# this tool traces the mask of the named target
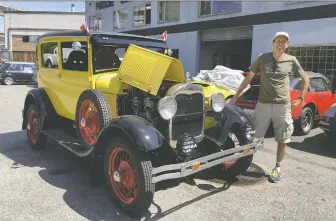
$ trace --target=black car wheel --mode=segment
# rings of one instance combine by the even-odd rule
[[[305,107],[302,111],[300,116],[297,122],[297,126],[296,124],[299,133],[302,135],[307,135],[312,129],[314,125],[314,114],[311,108],[309,107]]]
[[[228,177],[234,177],[246,171],[249,167],[253,159],[253,155],[249,155],[249,156],[244,157],[237,160],[233,160],[229,162],[224,163],[215,167],[214,169],[223,176]],[[238,145],[242,146],[247,144],[250,143],[250,142],[247,136],[247,130],[246,130],[242,128],[237,124],[231,129],[231,132],[225,143],[225,144],[222,149],[226,150],[234,148]]]
[[[107,148],[106,148],[104,160],[105,175],[107,182],[109,191],[113,200],[118,207],[129,215],[138,217],[144,214],[148,209],[152,203],[155,190],[155,185],[152,181],[152,164],[145,152],[139,150],[124,139],[120,137],[114,137],[109,143]]]
[[[4,82],[5,85],[11,85],[15,82],[14,81],[13,77],[8,76],[6,77],[5,77],[3,82]]]

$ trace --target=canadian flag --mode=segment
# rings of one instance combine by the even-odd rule
[[[164,31],[161,37],[162,40],[167,41],[167,31]]]

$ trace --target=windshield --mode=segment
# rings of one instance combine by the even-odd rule
[[[112,71],[117,71],[119,68],[129,45],[122,45],[114,44],[112,45],[95,45],[93,48],[93,62],[94,74],[95,74]],[[164,53],[166,49],[164,48],[160,48],[150,47],[138,45],[138,46],[143,47],[156,52],[160,53]]]

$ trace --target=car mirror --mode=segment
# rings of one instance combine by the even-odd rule
[[[81,43],[79,42],[73,42],[72,45],[72,50],[73,48],[76,52],[77,51],[81,49]]]

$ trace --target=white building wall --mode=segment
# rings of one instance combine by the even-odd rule
[[[43,34],[49,31],[54,30],[75,29],[79,29],[81,25],[85,23],[85,13],[73,12],[69,13],[69,12],[16,12],[5,12],[4,17],[4,22],[5,46],[8,48],[12,47],[9,45],[9,41],[10,37],[9,36],[10,31],[12,34],[17,31],[21,31],[32,32]]]
[[[272,24],[258,25],[254,26],[253,31],[253,38],[252,49],[251,62],[253,62],[260,53],[272,51],[272,42],[274,34],[279,31],[285,31],[289,33],[291,46],[312,45],[320,45],[331,44],[336,45],[336,25],[336,18],[329,18],[325,19],[307,20],[291,22],[276,23]]]

